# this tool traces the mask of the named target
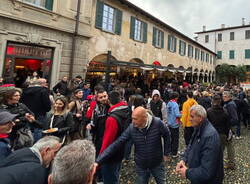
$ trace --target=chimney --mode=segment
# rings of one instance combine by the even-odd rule
[[[242,18],[242,24],[244,27],[245,23],[245,18]]]
[[[225,28],[225,24],[221,24],[221,28],[224,29]]]
[[[203,28],[203,32],[207,31],[206,30],[206,26],[204,24]]]

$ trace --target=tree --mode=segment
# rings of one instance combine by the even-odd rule
[[[233,82],[237,83],[245,80],[246,78],[246,74],[247,70],[246,66],[241,65],[235,66],[229,65],[224,63],[224,64],[221,65],[216,67],[216,72],[218,81],[223,83],[228,82]]]

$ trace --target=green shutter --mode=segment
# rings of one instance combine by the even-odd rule
[[[161,37],[161,48],[164,48],[164,32],[160,32],[162,36]]]
[[[179,53],[181,56],[181,42],[183,41],[179,40]]]
[[[229,59],[234,59],[234,50],[230,50],[229,53]]]
[[[147,23],[143,22],[142,21],[143,25],[143,42],[146,43],[147,41]]]
[[[222,51],[218,51],[217,53],[217,57],[218,59],[222,59]]]
[[[135,17],[132,17],[131,15],[130,29],[130,38],[134,40],[135,26]]]
[[[103,13],[104,3],[98,0],[97,0],[96,11],[96,20],[95,24],[96,28],[102,29],[103,17]]]
[[[53,0],[46,0],[45,8],[52,11],[53,9]]]
[[[115,32],[116,34],[121,35],[122,21],[122,11],[121,11],[117,9],[116,10],[116,19]]]
[[[153,28],[153,38],[152,42],[153,46],[156,46],[156,32],[157,30],[154,26]]]
[[[171,37],[172,36],[168,35],[168,49],[170,52],[171,41]]]
[[[174,36],[173,39],[174,37],[174,52],[176,52],[177,40]]]
[[[245,57],[246,59],[250,59],[250,49],[246,49],[245,52]]]

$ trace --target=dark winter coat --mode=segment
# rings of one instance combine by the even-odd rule
[[[224,104],[223,108],[225,109],[229,116],[231,126],[237,125],[239,121],[237,110],[237,107],[234,101],[232,100],[228,100],[230,101],[224,102]]]
[[[74,129],[74,123],[73,116],[71,112],[67,112],[63,115],[55,115],[52,124],[52,128],[58,128],[58,131],[54,133],[52,133],[52,135],[57,136],[61,138],[68,132],[68,133],[72,133]],[[50,129],[50,125],[53,114],[50,112],[49,111],[46,115],[45,121],[44,130]]]
[[[48,179],[48,169],[47,169],[41,165],[39,158],[28,148],[24,148],[14,152],[10,155],[2,162],[0,164],[0,183],[7,184],[33,184],[31,183],[40,184],[46,184]]]
[[[59,93],[64,96],[66,96],[70,93],[68,87],[68,83],[63,81],[60,81],[60,82],[56,84],[53,88],[53,92],[55,93]]]
[[[97,159],[97,163],[101,164],[114,155],[116,151],[123,147],[128,140],[132,139],[135,146],[135,163],[141,168],[145,169],[149,168],[153,168],[157,166],[161,163],[163,159],[163,155],[169,155],[170,151],[170,135],[168,127],[158,118],[154,117],[149,127],[145,128],[141,130],[135,127],[131,124],[120,137],[103,152]],[[162,147],[162,136],[164,140],[164,153]]]
[[[205,97],[201,97],[197,100],[198,104],[202,105],[206,110],[211,107],[211,98],[206,96]]]
[[[199,128],[195,128],[195,130],[188,146],[185,152],[183,160],[187,164],[188,168],[186,172],[186,177],[190,180],[192,184],[222,184],[223,179],[224,175],[223,166],[223,153],[221,147],[219,134],[208,120],[205,120]]]
[[[29,87],[23,90],[23,92],[22,97],[20,101],[26,105],[35,115],[36,118],[40,116],[43,116],[43,118],[46,114],[46,112],[49,112],[51,108],[51,102],[49,96],[49,92],[47,88],[39,86],[35,86],[33,87]]]
[[[218,106],[213,106],[207,110],[207,117],[208,119],[212,124],[218,132],[220,134],[228,135],[231,126],[230,123],[229,116],[223,108],[224,107]]]
[[[11,152],[10,143],[8,138],[0,138],[0,164],[10,153],[11,155]]]

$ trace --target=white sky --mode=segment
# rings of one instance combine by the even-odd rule
[[[245,23],[248,24],[250,23],[250,0],[128,0],[132,3],[136,5],[176,29],[191,38],[195,36],[194,32],[202,31],[202,26],[205,25],[207,30],[221,28],[221,24],[225,24],[226,27],[233,26],[238,26],[242,24],[242,18],[245,17]]]

